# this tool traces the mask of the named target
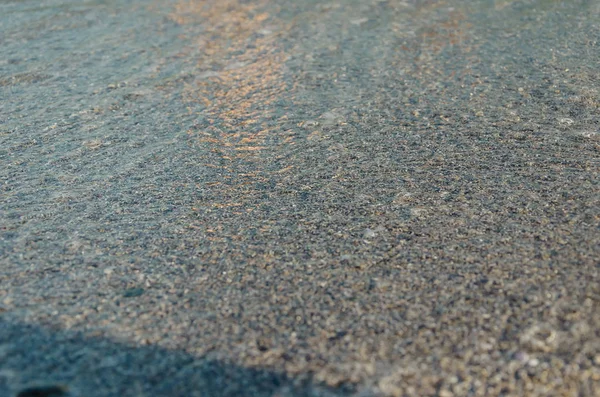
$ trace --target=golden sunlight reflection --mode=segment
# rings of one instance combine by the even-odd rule
[[[185,86],[183,96],[189,108],[203,119],[202,127],[189,133],[197,135],[200,142],[208,146],[212,152],[220,157],[218,164],[205,164],[210,167],[222,169],[221,180],[207,184],[222,189],[226,186],[231,193],[231,200],[215,202],[210,205],[218,208],[231,207],[233,211],[244,204],[244,211],[250,212],[254,209],[248,202],[259,193],[254,188],[256,183],[268,182],[275,176],[288,171],[291,167],[284,165],[279,169],[265,171],[264,158],[269,156],[269,148],[276,148],[279,144],[292,145],[294,140],[281,128],[288,118],[278,102],[290,98],[291,87],[284,81],[284,66],[287,56],[278,43],[277,38],[285,28],[282,22],[263,11],[266,1],[257,1],[250,4],[236,0],[210,1],[198,0],[179,2],[170,17],[174,21],[184,26],[190,24],[201,24],[204,30],[201,36],[194,40],[201,53],[196,66],[197,72],[193,81]]]

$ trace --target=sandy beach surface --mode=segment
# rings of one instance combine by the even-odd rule
[[[0,397],[373,396],[600,396],[600,2],[579,0],[338,0],[0,0]]]

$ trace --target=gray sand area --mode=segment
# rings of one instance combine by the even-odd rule
[[[377,396],[600,396],[600,1],[579,0],[0,0],[0,397]]]

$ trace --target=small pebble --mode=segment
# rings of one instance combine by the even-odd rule
[[[19,392],[15,397],[66,397],[70,395],[67,387],[62,385],[50,385],[46,386],[42,386],[34,387],[27,388]]]
[[[132,289],[125,290],[123,294],[123,297],[128,298],[133,297],[137,297],[143,294],[144,293],[144,289],[142,288],[130,288]]]
[[[365,238],[372,238],[376,237],[377,233],[371,229],[369,228],[368,228],[364,231],[363,236]]]
[[[574,122],[575,121],[569,118],[559,118],[558,121],[561,125],[566,125],[568,126],[573,124]]]
[[[355,25],[360,26],[368,21],[368,18],[364,17],[362,18],[361,18],[350,21],[351,23],[351,24]]]

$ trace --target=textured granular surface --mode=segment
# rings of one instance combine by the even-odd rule
[[[345,0],[341,1],[291,0],[0,0],[0,396],[167,396],[600,396],[600,2],[579,0]]]

